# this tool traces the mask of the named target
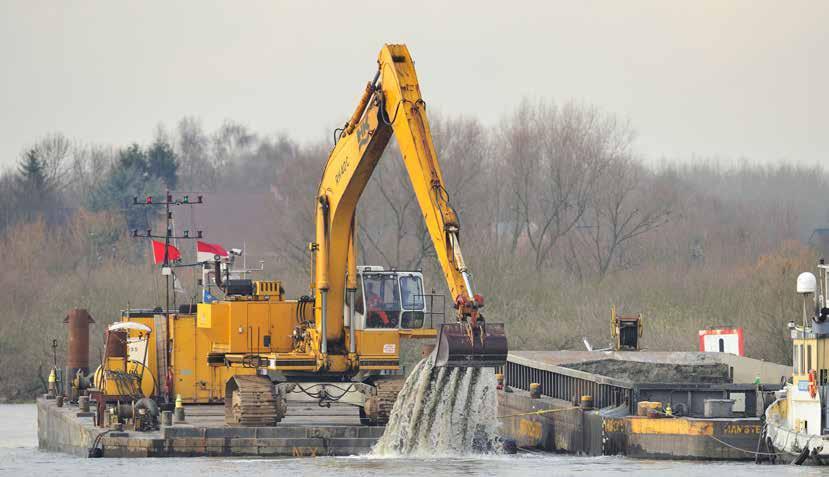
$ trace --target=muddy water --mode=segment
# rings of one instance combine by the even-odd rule
[[[495,392],[496,381],[493,368],[434,368],[432,357],[420,361],[410,374],[396,402],[384,434],[373,450],[374,456],[451,456],[479,453],[498,453],[497,432],[497,398]]]
[[[793,466],[757,466],[747,463],[697,463],[635,460],[618,457],[591,458],[542,454],[526,454],[515,456],[491,455],[471,455],[447,457],[398,457],[392,458],[371,456],[267,459],[205,458],[131,459],[88,459],[37,450],[36,408],[33,404],[17,405],[0,405],[0,476],[83,476],[114,475],[120,477],[175,476],[180,477],[192,475],[213,476],[245,475],[258,477],[267,476],[375,476],[379,477],[406,476],[416,477],[454,475],[473,476],[589,476],[593,475],[682,476],[774,477],[823,475],[820,468],[797,468]]]

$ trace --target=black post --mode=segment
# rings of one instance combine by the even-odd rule
[[[171,231],[170,197],[170,192],[166,189],[165,200],[166,228],[165,238],[164,261],[161,269],[168,268],[168,274],[165,274],[165,318],[169,320],[169,271],[169,246]]]

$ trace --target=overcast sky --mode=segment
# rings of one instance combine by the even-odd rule
[[[628,118],[638,133],[636,147],[647,159],[709,157],[829,164],[829,46],[829,1],[557,1],[439,2],[397,1],[349,2],[67,1],[0,0],[0,166],[13,164],[27,145],[53,131],[82,142],[120,145],[149,142],[158,123],[173,126],[182,116],[198,116],[208,130],[231,118],[261,133],[284,132],[305,142],[330,138],[330,130],[347,120],[366,81],[373,76],[377,54],[383,43],[406,42],[415,60],[424,98],[433,110],[452,115],[475,116],[492,125],[524,97],[585,101]]]

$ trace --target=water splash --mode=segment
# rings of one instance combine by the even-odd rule
[[[396,401],[384,433],[373,449],[373,454],[378,456],[411,455],[418,456],[455,455],[472,453],[499,452],[496,386],[495,374],[493,368],[435,368],[433,356],[419,362],[407,379]]]

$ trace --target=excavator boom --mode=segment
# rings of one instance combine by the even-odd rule
[[[356,263],[354,251],[355,215],[358,200],[392,135],[396,138],[412,185],[456,309],[456,322],[441,325],[435,357],[437,366],[502,366],[506,360],[507,344],[503,324],[485,323],[481,310],[484,298],[474,292],[470,275],[461,252],[459,239],[460,225],[449,198],[438,162],[413,62],[405,45],[385,45],[378,56],[378,69],[372,81],[368,83],[356,109],[342,131],[326,165],[318,192],[316,210],[316,234],[313,285],[318,305],[315,318],[323,355],[330,346],[339,346],[346,342],[343,310],[346,292],[356,289]]]

